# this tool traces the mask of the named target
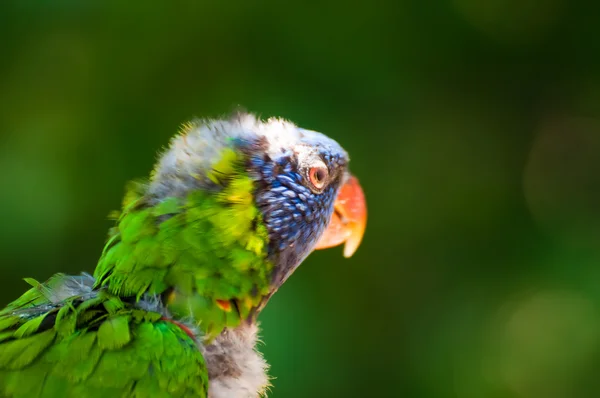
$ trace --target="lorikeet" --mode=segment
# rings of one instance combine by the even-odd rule
[[[42,284],[28,278],[31,289],[0,311],[0,397],[197,397],[228,398],[263,396],[268,387],[267,364],[255,347],[257,339],[257,315],[275,292],[312,250],[345,243],[345,257],[356,251],[365,229],[366,211],[364,196],[358,181],[348,172],[348,155],[337,142],[320,133],[303,129],[281,118],[262,121],[247,113],[238,113],[224,120],[197,120],[186,124],[160,157],[149,179],[130,183],[93,275],[70,276],[58,273]]]

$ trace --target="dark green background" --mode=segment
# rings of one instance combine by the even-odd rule
[[[273,299],[262,316],[264,348],[275,377],[272,397],[348,397],[571,398],[600,396],[600,18],[600,3],[588,1],[530,0],[377,1],[358,3],[335,1],[177,1],[163,2],[47,0],[1,2],[0,8],[0,262],[2,269],[0,303],[6,303],[27,289],[22,277],[46,278],[56,272],[92,271],[110,225],[106,215],[119,206],[125,181],[148,174],[157,153],[182,122],[195,116],[219,116],[241,105],[264,116],[282,116],[337,139],[352,154],[352,170],[362,181],[369,203],[369,222],[363,245],[349,261],[336,249],[313,254]]]

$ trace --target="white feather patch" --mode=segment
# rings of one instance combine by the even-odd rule
[[[226,330],[209,345],[200,347],[205,358],[209,372],[209,398],[254,398],[266,396],[266,391],[270,385],[267,373],[269,367],[262,355],[254,349],[258,340],[258,326],[254,324],[240,326],[232,330]]]

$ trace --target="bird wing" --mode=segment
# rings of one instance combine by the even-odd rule
[[[91,281],[58,274],[42,285],[30,280],[34,287],[0,312],[0,395],[12,398],[47,397],[85,398],[104,397],[207,397],[208,377],[204,359],[192,337],[183,329],[158,313],[140,309],[104,291],[85,289],[86,283]],[[78,285],[81,289],[80,294],[64,298],[60,294],[72,294]]]

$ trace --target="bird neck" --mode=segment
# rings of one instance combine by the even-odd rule
[[[149,195],[145,184],[132,183],[126,194],[122,211],[118,216],[95,272],[96,287],[105,287],[112,293],[121,297],[133,297],[137,302],[144,296],[157,295],[173,318],[185,320],[198,326],[207,338],[213,338],[226,328],[233,328],[252,317],[255,310],[269,293],[273,265],[268,258],[268,233],[253,199],[253,181],[241,171],[230,177],[219,191],[195,190],[183,197],[167,197],[157,201]]]
[[[227,329],[209,344],[204,344],[200,346],[205,359],[210,382],[209,389],[209,396],[215,398],[226,398],[242,396],[248,396],[250,390],[258,396],[263,397],[270,384],[267,372],[269,367],[262,355],[255,348],[259,340],[257,323],[243,324],[234,329]]]

